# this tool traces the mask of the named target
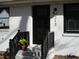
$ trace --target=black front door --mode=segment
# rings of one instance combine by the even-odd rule
[[[44,40],[46,37],[46,36],[48,33],[50,29],[50,9],[49,5],[40,5],[38,6],[33,6],[32,9],[33,14],[32,12],[33,18],[33,43],[36,44],[42,44]]]

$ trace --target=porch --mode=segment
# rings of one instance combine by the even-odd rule
[[[42,44],[38,45],[38,44],[31,49],[33,50],[29,49],[29,48],[28,46],[26,50],[21,50],[19,46],[18,47],[18,43],[20,35],[21,34],[25,36],[25,37],[28,41],[29,43],[29,32],[19,32],[18,30],[18,32],[13,39],[10,39],[9,44],[9,51],[6,52],[9,53],[8,58],[11,59],[27,59],[25,58],[30,59],[42,59],[40,58],[45,59],[46,59],[47,54],[49,49],[53,47],[54,46],[53,42],[54,44],[53,38],[54,40],[54,33],[52,32],[47,35],[45,40],[43,44],[42,46]],[[51,43],[51,44],[50,45],[50,43]]]

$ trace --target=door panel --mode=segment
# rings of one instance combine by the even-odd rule
[[[32,12],[33,16],[33,43],[36,44],[42,44],[44,40],[45,39],[47,34],[48,34],[48,32],[50,29],[50,10],[49,5],[41,5],[39,6],[33,6],[32,8],[33,14]]]

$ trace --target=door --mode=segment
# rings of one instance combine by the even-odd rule
[[[50,10],[49,5],[37,5],[39,6],[33,6],[32,9],[33,14],[32,12],[33,16],[33,43],[36,44],[42,44],[44,40],[46,37],[46,36],[48,33],[50,29]]]

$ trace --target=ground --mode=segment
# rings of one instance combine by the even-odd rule
[[[64,56],[60,55],[55,55],[53,59],[79,59],[79,57],[78,56],[68,55]]]
[[[5,51],[0,51],[0,59],[8,59],[8,55],[7,57]]]

